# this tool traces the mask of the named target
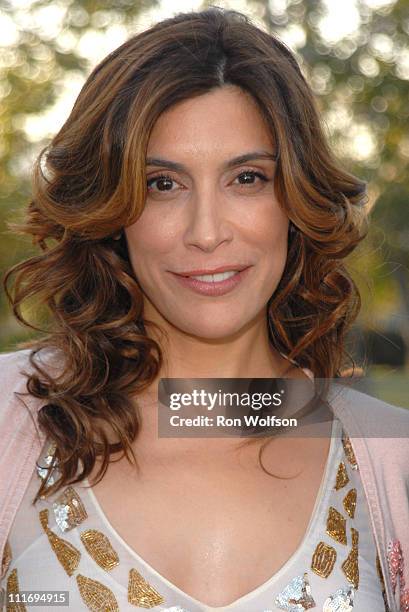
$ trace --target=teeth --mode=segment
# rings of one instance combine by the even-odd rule
[[[202,281],[209,282],[219,282],[227,279],[233,276],[238,272],[236,271],[227,271],[222,273],[193,276],[189,277],[192,278]]]

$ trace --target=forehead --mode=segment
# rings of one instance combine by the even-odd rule
[[[161,155],[170,159],[181,157],[200,156],[203,160],[211,156],[230,156],[239,155],[244,150],[269,149],[273,150],[273,140],[267,123],[252,96],[236,86],[228,86],[214,89],[202,95],[179,102],[161,114],[151,132],[147,152],[149,156]]]

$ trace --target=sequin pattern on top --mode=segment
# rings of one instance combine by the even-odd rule
[[[350,552],[340,567],[351,585],[347,587],[338,589],[325,600],[323,607],[324,612],[334,612],[349,611],[353,609],[355,592],[359,585],[358,547],[359,533],[355,528],[351,526],[351,536],[352,544]],[[336,551],[331,551],[332,547],[323,542],[319,542],[312,557],[311,569],[318,575],[324,578],[328,577],[335,563]],[[347,519],[334,506],[330,506],[327,519],[326,533],[336,541],[344,545],[347,545]],[[342,504],[349,519],[354,519],[357,501],[357,488],[351,488],[343,497]],[[341,462],[338,467],[334,489],[337,492],[344,488],[350,481],[345,463]],[[357,469],[357,465],[350,441],[343,432],[342,442],[345,455],[352,469]],[[338,498],[337,504],[341,500]]]
[[[349,480],[345,464],[344,462],[340,462],[337,472],[335,486],[334,485],[335,490],[338,490],[344,487],[348,484]]]
[[[19,585],[18,577],[16,567],[10,573],[7,580],[7,612],[26,612],[27,609],[24,603],[17,602],[13,603],[9,595],[18,596],[20,592]]]
[[[144,578],[134,567],[130,569],[128,583],[128,602],[136,606],[147,608],[152,608],[164,602],[164,598],[159,594],[157,590],[148,583]]]
[[[363,526],[363,516],[361,512],[361,490],[358,475],[354,474],[343,454],[340,438],[339,442],[328,469],[319,511],[307,545],[300,558],[289,566],[274,588],[274,578],[268,581],[269,586],[260,594],[265,600],[256,602],[251,594],[240,599],[234,609],[240,612],[262,611],[266,608],[271,612],[282,610],[289,612],[301,612],[308,609],[327,612],[343,612],[352,610],[354,606],[354,584],[348,584],[340,565],[359,544],[350,537],[350,526],[354,524],[361,532],[361,537],[366,544],[367,533]],[[81,555],[80,564],[68,580],[74,600],[74,609],[81,609],[84,605],[90,610],[119,610],[151,608],[159,609],[163,612],[191,612],[192,598],[180,592],[173,592],[172,584],[162,582],[158,576],[153,577],[149,564],[137,565],[138,561],[129,557],[114,531],[104,533],[109,524],[92,496],[76,488],[74,498],[80,493],[84,508],[87,512],[88,524],[70,527],[74,531],[65,537],[76,545]],[[346,521],[347,547],[332,538],[326,533],[328,513],[330,506]],[[380,587],[377,592],[381,603],[365,607],[367,578],[366,563],[361,568],[362,593],[355,592],[355,606],[364,610],[383,610],[383,601]],[[359,510],[355,519],[355,507],[350,517],[343,502],[354,486],[358,490]],[[61,528],[51,523],[53,515],[53,504],[60,492],[56,492],[49,501],[43,498],[37,503],[50,507],[50,529],[58,541],[67,542],[57,535]],[[31,578],[28,564],[23,569],[19,566],[20,588],[26,588],[26,580]],[[52,555],[44,555],[50,568],[57,569],[58,560]],[[43,551],[50,545],[44,535],[39,541]],[[196,611],[203,608],[196,602],[192,607]],[[104,571],[113,573],[104,580]],[[116,582],[121,583],[121,590],[116,591]],[[339,468],[343,456],[345,468]],[[34,516],[38,525],[38,510]],[[338,480],[339,488],[335,487],[338,474]],[[59,572],[63,583],[63,572]]]
[[[398,576],[401,582],[402,581],[403,575],[403,558],[401,546],[400,542],[397,540],[392,540],[388,545],[388,566],[390,577],[393,593],[395,593],[397,584]]]
[[[53,504],[54,513],[57,524],[63,533],[74,528],[83,522],[87,517],[87,513],[83,504],[80,498],[75,490],[72,486],[68,486]]]
[[[399,577],[399,588],[400,612],[409,612],[409,588],[405,588],[404,569],[404,559],[401,545],[399,540],[392,540],[388,545],[388,566],[393,592],[395,594],[398,579]]]
[[[80,537],[83,544],[88,553],[99,566],[106,571],[110,571],[119,564],[119,559],[118,555],[112,546],[107,536],[98,530],[94,529],[89,529],[80,533]]]
[[[36,465],[37,474],[42,480],[46,481],[47,487],[52,486],[61,475],[58,469],[57,464],[58,463],[55,457],[56,448],[56,444],[53,442],[49,444],[45,453],[40,459],[40,460]]]
[[[275,601],[275,605],[280,609],[289,612],[298,612],[314,608],[316,604],[311,593],[311,589],[308,578],[308,573],[303,573],[305,574],[294,577],[290,582],[276,598]]]
[[[405,589],[401,592],[400,596],[400,600],[401,612],[409,612],[409,589]]]
[[[357,491],[354,487],[346,494],[343,500],[343,505],[346,512],[349,516],[349,517],[353,519],[355,515],[356,504],[357,500]]]
[[[115,596],[110,589],[98,581],[79,574],[77,574],[76,579],[79,591],[82,598],[87,607],[93,612],[119,612],[119,607]]]
[[[41,524],[48,538],[51,547],[55,553],[58,560],[68,575],[68,576],[72,576],[74,572],[77,568],[80,560],[81,555],[80,551],[69,542],[56,535],[48,526],[49,514],[48,509],[46,508],[40,511],[39,516]]]
[[[347,544],[346,531],[346,520],[338,510],[331,506],[328,511],[327,526],[326,531],[333,539],[342,544]]]
[[[328,578],[332,571],[334,567],[336,561],[337,555],[336,550],[331,546],[321,541],[317,546],[312,557],[311,568],[316,574],[324,578]]]
[[[356,459],[349,437],[344,434],[346,433],[343,433],[342,438],[342,442],[345,454],[348,461],[352,469],[356,470],[358,469],[358,465]]]
[[[355,589],[358,589],[359,583],[358,549],[359,535],[357,530],[352,527],[351,526],[352,546],[351,551],[346,559],[342,565],[342,569],[344,573],[347,578],[353,585]]]
[[[323,612],[349,612],[353,610],[354,604],[354,587],[348,587],[339,589],[333,594],[328,597],[324,603],[323,608]]]
[[[72,486],[68,486],[55,500],[52,504],[57,525],[63,533],[79,526],[88,516],[86,509],[78,493]],[[109,612],[119,611],[118,603],[112,591],[100,582],[78,573],[76,579],[81,598],[90,610]],[[119,564],[119,556],[112,546],[107,536],[97,529],[87,529],[80,534],[81,541],[90,557],[105,571],[110,571]],[[49,517],[47,508],[40,511],[40,522],[59,561],[69,576],[73,575],[79,564],[82,553],[69,542],[58,536],[49,528],[48,523]],[[128,602],[138,607],[151,608],[164,603],[164,599],[134,567],[129,571],[128,584]],[[47,466],[51,465],[56,447],[50,444],[43,460]],[[48,471],[43,472],[41,467],[37,467],[38,476],[44,478]],[[53,462],[54,470],[58,464]]]

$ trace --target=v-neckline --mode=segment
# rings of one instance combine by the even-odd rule
[[[204,603],[184,591],[165,577],[133,549],[122,537],[110,522],[100,504],[87,478],[83,482],[85,486],[83,490],[88,495],[100,518],[112,535],[127,552],[130,556],[170,589],[186,600],[201,608],[202,612],[221,612],[232,609],[243,604],[249,599],[253,598],[277,582],[290,568],[304,551],[306,545],[317,523],[321,517],[321,510],[331,490],[329,483],[332,474],[331,470],[338,448],[335,441],[340,439],[340,421],[334,417],[331,428],[331,439],[323,473],[318,491],[308,525],[300,543],[292,554],[276,572],[261,584],[228,604],[214,607]]]

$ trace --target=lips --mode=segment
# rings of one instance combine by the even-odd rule
[[[242,269],[223,279],[215,279],[214,277],[217,273],[209,274],[210,280],[196,277],[207,277],[207,274],[192,275],[193,271],[189,271],[189,275],[186,276],[181,274],[171,273],[179,285],[198,294],[209,297],[219,297],[224,295],[233,291],[243,283],[245,278],[251,273],[252,266],[248,266],[244,267],[240,266]],[[230,266],[223,266],[223,271],[227,271],[231,270]]]
[[[246,264],[242,264],[234,263],[220,266],[216,268],[206,269],[196,269],[188,271],[178,272],[173,272],[173,273],[184,277],[199,276],[208,275],[230,271],[234,271],[239,272],[249,267],[250,266]]]

